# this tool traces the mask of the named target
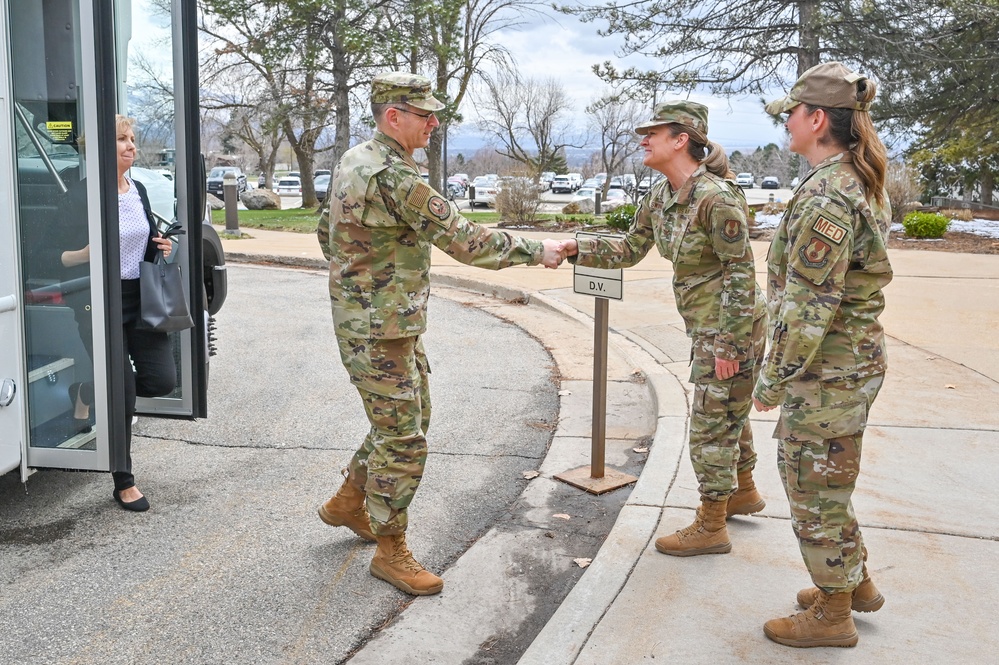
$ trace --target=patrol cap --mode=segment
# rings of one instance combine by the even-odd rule
[[[641,135],[647,134],[650,128],[672,123],[676,123],[693,130],[691,136],[701,143],[707,143],[708,121],[708,110],[706,106],[692,101],[684,100],[675,100],[662,103],[656,105],[652,119],[637,126],[634,131]]]
[[[402,72],[387,72],[379,74],[372,79],[371,103],[379,104],[390,103],[405,103],[420,109],[434,112],[444,109],[445,105],[432,96],[431,80],[421,75]]]
[[[830,62],[817,65],[809,69],[800,76],[786,97],[769,102],[765,108],[767,113],[776,117],[802,103],[825,108],[848,108],[860,111],[867,111],[870,107],[870,102],[858,102],[857,97],[857,83],[868,78],[850,70],[839,62]]]

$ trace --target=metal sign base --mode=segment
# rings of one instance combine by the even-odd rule
[[[591,466],[584,466],[555,475],[556,479],[595,495],[599,495],[638,481],[636,477],[605,466],[604,476],[600,478],[591,478]]]

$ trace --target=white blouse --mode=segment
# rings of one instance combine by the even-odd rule
[[[139,279],[139,264],[143,261],[149,240],[150,227],[137,189],[133,181],[126,177],[129,184],[128,193],[118,194],[119,216],[120,251],[120,263],[121,279]]]

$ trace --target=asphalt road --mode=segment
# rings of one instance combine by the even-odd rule
[[[0,478],[0,663],[340,663],[412,600],[369,574],[367,568],[373,548],[346,531],[325,526],[315,515],[316,506],[338,486],[338,474],[367,430],[358,398],[339,363],[332,333],[324,273],[248,266],[229,266],[230,296],[219,317],[219,356],[213,359],[209,419],[194,422],[142,418],[137,428],[133,454],[138,483],[154,507],[147,514],[126,513],[113,504],[108,475],[47,470],[36,473],[24,487],[13,473]],[[431,302],[431,330],[424,337],[432,369],[434,412],[427,475],[412,508],[411,547],[429,568],[442,572],[490,527],[510,517],[514,503],[527,484],[521,472],[538,467],[547,449],[558,410],[557,387],[550,354],[522,329],[479,310],[434,297]],[[575,580],[567,578],[534,629],[538,630]],[[603,535],[589,534],[593,553]]]

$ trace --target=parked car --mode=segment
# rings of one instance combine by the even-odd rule
[[[556,174],[550,171],[546,171],[541,173],[539,177],[538,182],[540,186],[540,191],[546,191],[550,189],[552,185],[553,180]]]
[[[328,169],[316,169],[313,174],[316,179],[322,176],[330,176],[332,172]]]
[[[570,203],[583,201],[588,199],[594,202],[597,189],[591,186],[584,186],[577,190],[574,195],[570,199]]]
[[[456,198],[464,197],[466,193],[467,185],[459,176],[452,176],[447,179],[447,187],[448,193],[451,198]]]
[[[654,185],[661,180],[663,176],[659,173],[654,175],[646,176],[639,181],[637,185],[637,190],[639,194],[643,195],[647,193],[652,187]]]
[[[465,188],[467,189],[470,183],[470,179],[467,173],[454,173],[450,178],[455,178],[460,180]]]
[[[328,191],[331,178],[331,174],[328,173],[317,176],[315,180],[315,190],[317,198],[320,203],[324,202]]]
[[[262,172],[258,177],[257,181],[257,185],[258,189],[260,188],[264,188],[264,187],[266,183],[266,175]]]
[[[752,173],[745,172],[737,174],[736,180],[736,184],[744,188],[751,188],[755,187],[755,181]]]
[[[495,198],[499,188],[497,185],[498,177],[494,174],[489,174],[475,178],[472,185],[474,194],[470,194],[469,205],[473,208],[479,205],[488,207],[495,204]]]
[[[583,188],[591,188],[595,189],[602,186],[602,182],[597,180],[596,178],[589,178],[582,182],[580,186],[577,190]]]
[[[552,179],[551,186],[551,191],[554,193],[571,193],[576,189],[574,186],[572,181],[568,175],[557,175]]]
[[[779,189],[780,187],[779,179],[774,176],[768,176],[763,178],[761,182],[761,189]]]
[[[794,177],[796,178],[793,178],[790,184],[791,189],[795,188],[799,185],[800,179],[799,177]]]
[[[215,167],[209,172],[206,183],[208,192],[213,195],[221,199],[223,196],[223,179],[226,173],[235,173],[237,184],[237,194],[244,192],[248,189],[247,177],[239,167],[226,166],[224,167]]]
[[[574,191],[579,189],[583,184],[584,179],[580,173],[572,172],[566,174],[569,179],[573,187]]]
[[[606,197],[602,200],[601,207],[601,212],[608,212],[620,206],[632,202],[627,192],[623,188],[611,187],[607,192]]]
[[[635,180],[634,176],[629,174],[628,176],[615,176],[611,178],[610,187],[616,187],[624,190],[629,193],[635,186]]]
[[[302,186],[300,178],[291,176],[286,176],[279,179],[275,187],[275,192],[279,195],[284,195],[301,196],[302,190]]]
[[[154,172],[172,181],[174,180],[174,173],[168,169],[155,169]]]

